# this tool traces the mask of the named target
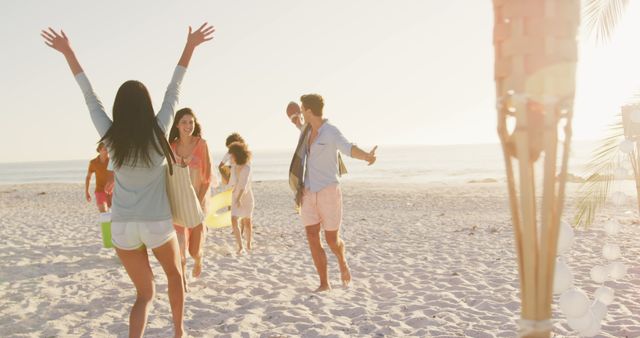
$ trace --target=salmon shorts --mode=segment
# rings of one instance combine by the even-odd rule
[[[106,204],[110,208],[112,204],[112,194],[110,194],[106,192],[101,192],[98,191],[94,192],[96,203],[99,206]]]
[[[340,187],[337,183],[324,188],[318,192],[312,192],[307,189],[304,190],[300,214],[302,223],[305,226],[320,224],[322,229],[326,231],[335,231],[339,230],[342,222],[343,209],[342,204],[342,195]]]

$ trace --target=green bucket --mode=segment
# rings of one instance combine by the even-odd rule
[[[111,214],[109,213],[101,213],[99,218],[99,222],[101,227],[102,239],[104,248],[113,248],[112,240],[111,235]]]

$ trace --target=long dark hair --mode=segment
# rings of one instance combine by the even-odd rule
[[[139,160],[147,165],[151,165],[151,147],[159,154],[164,154],[157,141],[159,129],[157,123],[150,96],[146,87],[139,81],[130,80],[121,85],[116,95],[113,107],[113,123],[104,136],[100,141],[106,143],[113,152],[113,162],[116,167],[120,167],[124,164],[135,166]]]
[[[196,116],[190,108],[182,108],[176,112],[173,124],[170,130],[169,139],[169,143],[172,143],[178,139],[180,135],[179,130],[177,126],[182,118],[186,115],[192,116],[194,120],[194,128],[192,136],[201,137],[201,126],[198,121]]]

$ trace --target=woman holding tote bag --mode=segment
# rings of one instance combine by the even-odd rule
[[[210,156],[206,141],[201,136],[201,126],[198,122],[194,112],[189,108],[183,108],[177,112],[169,137],[169,141],[178,165],[183,165],[189,168],[190,185],[192,185],[200,207],[205,211],[212,177]],[[203,248],[206,236],[206,227],[203,226],[201,217],[198,224],[180,224],[174,219],[174,224],[179,242],[182,261],[183,276],[185,287],[187,286],[186,279],[186,250],[195,261],[191,276],[198,278],[202,272],[203,258]]]

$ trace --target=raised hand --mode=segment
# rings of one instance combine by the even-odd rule
[[[206,22],[200,26],[195,32],[192,32],[192,28],[193,27],[189,26],[189,32],[187,40],[187,45],[188,45],[194,48],[202,43],[213,39],[213,34],[215,31],[214,27]]]
[[[48,30],[42,30],[41,35],[45,40],[45,44],[50,47],[58,51],[64,55],[71,70],[74,75],[76,75],[83,72],[82,68],[73,51],[70,45],[69,40],[65,33],[61,30],[59,34],[49,26]]]
[[[377,146],[375,146],[368,154],[366,160],[368,163],[368,165],[371,165],[375,163],[377,158],[376,157],[375,153],[377,149]]]
[[[41,35],[45,40],[45,44],[50,47],[56,50],[65,55],[72,52],[71,46],[70,45],[69,40],[65,33],[61,30],[59,34],[49,26],[48,30],[42,30]]]
[[[177,64],[184,67],[188,67],[190,61],[193,53],[196,47],[201,44],[212,39],[213,39],[213,33],[215,30],[212,26],[205,22],[194,32],[190,26],[186,44],[182,54]]]

